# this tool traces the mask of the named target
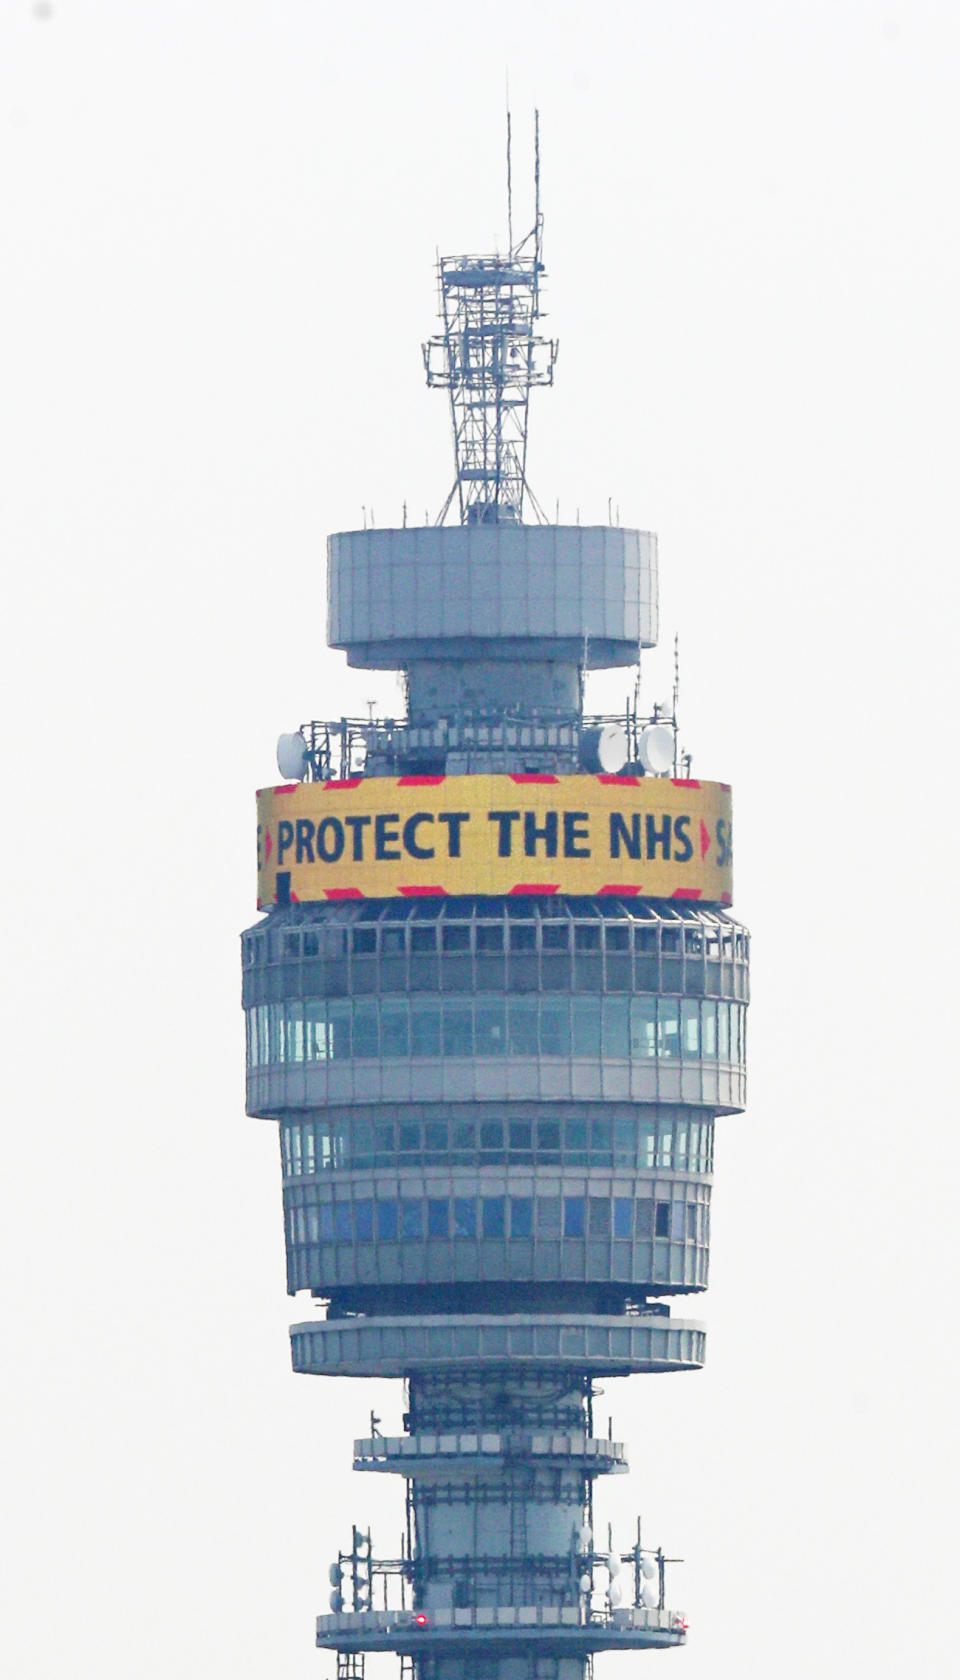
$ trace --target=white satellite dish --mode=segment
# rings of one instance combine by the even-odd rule
[[[641,1594],[641,1601],[645,1608],[654,1608],[658,1607],[659,1599],[659,1591],[652,1585],[648,1585],[643,1587]]]
[[[581,1549],[584,1552],[589,1551],[592,1544],[592,1531],[589,1525],[585,1525],[581,1526],[578,1532],[578,1537]]]
[[[675,745],[673,730],[664,724],[654,723],[645,727],[640,734],[638,749],[640,761],[645,771],[650,774],[662,774],[673,768]]]
[[[606,1567],[612,1580],[621,1573],[621,1558],[616,1554],[612,1552],[606,1560]]]
[[[647,1554],[642,1554],[640,1561],[641,1574],[647,1579],[652,1580],[658,1573],[656,1561],[652,1557]]]
[[[579,1579],[579,1584],[580,1590],[584,1595],[592,1591],[592,1577],[587,1573],[583,1573]]]
[[[308,758],[308,748],[302,733],[298,732],[281,734],[278,738],[276,756],[280,775],[287,781],[302,780],[306,770]]]
[[[619,1581],[613,1581],[610,1586],[608,1592],[608,1596],[609,1602],[612,1608],[618,1607],[622,1600],[622,1588]]]
[[[622,724],[615,722],[583,730],[580,738],[581,760],[585,769],[606,774],[618,774],[629,761],[629,745],[627,736]]]
[[[329,1580],[332,1587],[339,1587],[342,1581],[342,1570],[340,1564],[335,1562],[330,1565],[329,1570]]]
[[[329,1603],[331,1611],[335,1613],[341,1613],[343,1606],[343,1601],[341,1593],[336,1590],[329,1594]]]

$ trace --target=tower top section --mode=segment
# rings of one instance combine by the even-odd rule
[[[428,385],[449,391],[457,476],[437,523],[443,524],[456,498],[462,524],[522,523],[526,499],[541,522],[544,517],[527,484],[526,465],[530,390],[552,384],[557,342],[536,335],[543,270],[540,194],[539,118],[535,112],[534,174],[535,212],[533,228],[515,244],[513,237],[510,113],[507,120],[508,244],[507,254],[442,257],[438,263],[438,289],[442,330],[422,345]]]

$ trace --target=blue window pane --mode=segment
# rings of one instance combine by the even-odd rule
[[[680,1019],[678,999],[661,997],[658,1001],[659,1029],[659,1052],[661,1056],[675,1057],[680,1055]]]
[[[670,1236],[672,1241],[684,1241],[686,1234],[686,1205],[681,1202],[671,1202],[671,1217]]]
[[[458,1198],[454,1202],[454,1235],[458,1238],[474,1238],[476,1234],[476,1203],[474,1199]]]
[[[464,1000],[445,999],[443,1005],[443,1052],[445,1056],[471,1056],[473,1052],[473,1035],[472,1002]]]
[[[533,1207],[532,1198],[510,1198],[510,1238],[528,1238],[532,1236],[533,1220]]]
[[[423,1232],[423,1212],[422,1203],[418,1200],[402,1199],[400,1203],[401,1215],[401,1238],[406,1239],[415,1239],[422,1238]]]
[[[631,1055],[635,1058],[655,1057],[657,1047],[656,1024],[656,997],[641,995],[631,998],[631,1016],[630,1023]]]
[[[357,1201],[354,1205],[355,1227],[357,1239],[361,1241],[373,1240],[373,1203],[371,1199]]]
[[[574,996],[572,1001],[573,1049],[574,1056],[596,1059],[601,1055],[601,1029],[600,998],[592,996]]]
[[[503,1238],[505,1231],[505,1199],[501,1197],[484,1197],[481,1202],[482,1212],[482,1237],[492,1239]]]
[[[613,1207],[613,1233],[615,1238],[627,1238],[631,1236],[633,1204],[631,1198],[614,1198]]]
[[[392,1000],[383,1002],[381,1014],[381,1037],[382,1053],[384,1057],[406,1058],[408,1054],[408,1014],[406,1000]]]
[[[582,1237],[584,1233],[584,1197],[564,1197],[564,1237]]]
[[[536,1056],[538,1052],[538,1029],[537,1010],[538,1000],[533,997],[514,996],[509,998],[509,1046],[511,1055],[522,1056]]]
[[[447,1238],[449,1234],[449,1213],[447,1200],[427,1199],[427,1233],[429,1238]]]
[[[681,1040],[683,1057],[698,1059],[700,1053],[700,1027],[699,1004],[695,998],[683,998],[681,1002]]]
[[[568,997],[544,997],[541,1001],[540,1045],[542,1055],[569,1057],[571,1049],[570,1018],[570,1006]]]
[[[476,1044],[476,1055],[481,1056],[504,1055],[506,1048],[506,1021],[504,1000],[478,997],[476,1001],[475,1026]]]
[[[336,1203],[334,1209],[334,1233],[336,1238],[340,1240],[349,1240],[352,1236],[351,1208],[349,1203]]]
[[[441,1033],[440,1028],[440,1011],[439,1002],[415,996],[410,999],[411,1011],[411,1052],[414,1057],[434,1057],[440,1054]]]
[[[327,1028],[326,1057],[341,1060],[352,1055],[352,1030],[351,1007],[349,1001],[332,1001],[327,1004]]]
[[[365,1001],[355,1001],[353,1016],[353,1054],[355,1058],[377,1057],[380,1053],[379,1032],[379,1016],[376,1004]]]
[[[380,1239],[391,1240],[396,1240],[398,1232],[398,1218],[397,1203],[393,1201],[377,1201],[377,1234]]]
[[[625,996],[608,996],[603,999],[602,1023],[603,1031],[603,1057],[618,1059],[627,1059],[629,1055],[629,999]]]
[[[319,1232],[321,1241],[329,1241],[333,1239],[334,1232],[333,1209],[330,1203],[321,1203],[319,1210]]]

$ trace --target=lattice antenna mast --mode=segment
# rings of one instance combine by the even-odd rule
[[[535,216],[533,228],[514,245],[513,237],[510,120],[508,112],[507,143],[508,205],[508,252],[504,255],[448,257],[438,260],[438,291],[443,330],[422,346],[428,385],[449,390],[457,476],[437,523],[442,524],[456,496],[462,523],[521,522],[527,496],[539,521],[545,518],[525,479],[530,390],[552,384],[557,342],[536,335],[542,265],[542,216],[540,200],[539,114],[535,113]]]

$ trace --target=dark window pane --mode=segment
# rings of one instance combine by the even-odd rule
[[[473,1199],[457,1198],[454,1202],[454,1235],[458,1238],[473,1238],[476,1234],[476,1203]]]
[[[654,1205],[652,1200],[646,1198],[636,1201],[635,1230],[638,1239],[649,1238],[653,1235],[654,1215]]]
[[[351,1208],[349,1203],[336,1203],[334,1209],[334,1233],[336,1238],[340,1240],[349,1240],[352,1236],[352,1229]]]
[[[443,924],[441,931],[441,939],[442,949],[446,952],[459,952],[470,951],[470,931],[469,926]]]
[[[447,1147],[447,1126],[445,1121],[426,1121],[425,1126],[425,1148],[428,1153],[440,1153],[445,1151]]]
[[[523,1154],[531,1152],[532,1146],[532,1124],[528,1121],[510,1121],[509,1126],[509,1147],[511,1152]]]
[[[357,1239],[361,1241],[371,1240],[373,1236],[373,1203],[370,1199],[357,1201],[354,1205],[355,1227]]]
[[[630,944],[630,931],[628,926],[609,924],[606,928],[606,946],[609,951],[622,951],[629,950]]]
[[[541,933],[542,949],[552,951],[567,951],[569,943],[569,925],[565,922],[547,922],[542,925]]]
[[[322,1203],[319,1208],[319,1229],[321,1241],[329,1241],[333,1239],[334,1227],[333,1209],[330,1203]]]
[[[376,952],[376,930],[372,928],[354,928],[352,941],[354,953],[369,954]]]
[[[559,1153],[560,1145],[560,1129],[558,1121],[540,1120],[537,1123],[537,1147],[540,1152]]]
[[[658,1237],[668,1237],[670,1233],[670,1202],[657,1201],[655,1205],[655,1221],[654,1234]]]
[[[436,928],[432,926],[426,927],[413,925],[410,930],[411,951],[420,953],[427,952],[434,952],[436,948]]]
[[[564,1197],[564,1237],[582,1237],[584,1233],[584,1197]]]
[[[386,1240],[396,1240],[398,1232],[397,1205],[396,1201],[378,1201],[376,1205],[377,1211],[377,1232],[378,1238]]]
[[[487,1120],[480,1123],[480,1146],[482,1150],[502,1150],[504,1142],[504,1129],[502,1120]]]
[[[502,923],[492,924],[481,924],[476,926],[476,948],[478,952],[502,952],[504,947],[504,928]]]
[[[481,1204],[482,1208],[482,1234],[484,1238],[494,1239],[503,1237],[505,1233],[505,1199],[501,1197],[484,1197]]]
[[[513,952],[534,951],[536,947],[536,925],[531,923],[514,923],[510,929],[510,947]]]
[[[399,1127],[399,1149],[402,1154],[419,1153],[421,1148],[421,1131],[419,1122],[402,1122]]]
[[[588,1200],[589,1228],[589,1237],[601,1239],[609,1237],[611,1232],[611,1205],[608,1198],[591,1196]]]
[[[400,1204],[401,1213],[400,1234],[403,1239],[413,1239],[422,1238],[423,1230],[423,1210],[421,1200],[401,1199]]]
[[[510,1232],[511,1238],[528,1238],[532,1236],[532,1212],[533,1204],[531,1198],[510,1198]]]
[[[395,1149],[395,1129],[392,1122],[376,1122],[374,1127],[375,1139],[375,1148],[377,1156],[381,1158],[392,1155]]]
[[[473,1121],[463,1121],[459,1120],[452,1123],[452,1148],[459,1153],[467,1152],[471,1154],[475,1151],[475,1127]]]
[[[449,1213],[447,1200],[427,1199],[427,1233],[430,1238],[445,1238],[449,1236]]]

